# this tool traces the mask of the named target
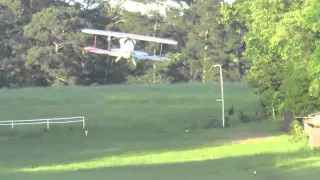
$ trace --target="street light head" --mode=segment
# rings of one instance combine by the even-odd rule
[[[219,64],[215,64],[217,65],[212,65],[212,66],[209,71],[211,71],[213,67],[221,67],[221,65]]]

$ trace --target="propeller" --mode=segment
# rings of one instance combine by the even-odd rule
[[[127,58],[122,55],[118,56],[116,60],[115,61],[116,64],[121,58],[124,58],[131,62],[136,68],[136,62],[133,56],[132,57],[132,53],[130,53],[130,57],[128,58]]]
[[[130,61],[131,59],[132,64],[136,67],[136,63],[135,59],[131,56]]]
[[[116,60],[114,61],[117,62],[124,56],[118,56]]]

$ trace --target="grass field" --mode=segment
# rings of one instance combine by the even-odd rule
[[[20,119],[28,119],[52,117],[85,116],[88,135],[86,137],[81,123],[75,124],[51,125],[50,130],[46,131],[46,125],[17,126],[12,132],[11,127],[0,127],[0,179],[29,179],[54,180],[58,178],[72,180],[89,179],[127,179],[136,180],[140,179],[167,180],[183,179],[188,180],[236,179],[241,180],[260,179],[265,180],[270,179],[274,180],[299,179],[303,177],[310,179],[318,177],[320,165],[320,152],[316,150],[309,150],[300,145],[289,143],[289,136],[278,132],[278,122],[267,120],[244,124],[238,123],[238,115],[241,110],[250,116],[261,110],[259,106],[258,99],[246,84],[225,84],[225,105],[227,113],[229,106],[234,105],[235,115],[230,117],[232,126],[226,129],[216,128],[203,129],[214,117],[221,120],[221,104],[215,100],[220,98],[220,86],[215,84],[146,85],[136,86],[122,85],[102,87],[31,88],[15,90],[1,90],[0,103],[1,120]],[[257,170],[256,176],[252,173]]]

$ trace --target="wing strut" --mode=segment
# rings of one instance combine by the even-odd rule
[[[108,50],[111,50],[111,36],[108,36]]]
[[[160,45],[160,54],[161,56],[163,46],[162,42]]]

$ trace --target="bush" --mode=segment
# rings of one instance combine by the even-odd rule
[[[232,116],[234,113],[235,112],[234,107],[232,104],[228,111],[228,116]]]
[[[298,120],[294,120],[290,125],[290,134],[291,136],[290,141],[293,143],[298,143],[307,144],[308,142],[308,137],[304,130],[303,126],[301,126],[300,122]]]
[[[222,127],[222,125],[221,120],[220,120],[215,117],[211,117],[213,118],[209,120],[206,125],[205,124],[203,128],[205,129],[216,128]]]
[[[247,123],[251,121],[251,120],[250,116],[244,114],[243,111],[240,111],[239,116],[239,118],[242,123]]]
[[[228,116],[226,117],[225,118],[225,127],[230,127],[230,120]]]
[[[294,111],[290,109],[286,109],[284,113],[284,117],[282,127],[281,126],[282,131],[287,132],[289,132],[291,129],[291,124],[293,123],[295,115],[294,116]]]

